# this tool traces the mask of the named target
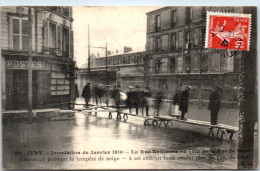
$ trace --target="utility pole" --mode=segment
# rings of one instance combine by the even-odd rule
[[[89,23],[88,25],[88,73],[90,73],[90,38],[89,27]]]
[[[31,7],[28,7],[28,37],[29,41],[28,57],[28,117],[29,123],[32,123],[32,92],[32,16]]]

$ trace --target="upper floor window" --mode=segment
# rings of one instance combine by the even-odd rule
[[[155,30],[158,31],[161,29],[161,24],[160,15],[157,15],[155,18]]]
[[[48,34],[50,34],[49,41],[50,41],[49,46],[51,48],[54,50],[56,50],[56,25],[52,23],[49,23],[49,29],[50,33]]]
[[[176,48],[176,34],[174,33],[175,34],[171,34],[170,37],[170,48],[171,50],[175,50]]]
[[[185,33],[185,49],[188,49],[190,45],[190,33],[191,32],[187,31]]]
[[[157,61],[156,59],[155,66],[155,73],[160,73],[162,69],[162,62],[159,58]]]
[[[186,16],[187,14],[186,19],[187,23],[189,24],[190,21],[191,23],[193,16],[193,14],[192,7],[187,7]]]
[[[169,35],[167,34],[165,34],[161,36],[161,42],[162,48],[160,49],[164,50],[168,50],[169,44]]]
[[[63,28],[62,35],[62,51],[65,57],[68,57],[69,55],[69,48],[70,44],[69,39],[69,30],[65,28]]]
[[[174,28],[176,26],[177,20],[177,14],[176,10],[172,11],[171,12],[171,28]]]
[[[28,35],[29,37],[28,28],[28,19],[20,18],[13,18],[13,27],[12,36],[13,46],[13,50],[23,50],[27,51],[29,48],[29,40]]]
[[[189,7],[189,19],[192,20],[193,18],[193,12],[192,7]]]
[[[68,17],[69,17],[70,14],[69,7],[64,7],[56,6],[52,6],[54,7],[50,7],[51,12],[52,11],[55,11],[59,13]]]
[[[156,53],[158,51],[160,51],[160,49],[161,45],[160,47],[161,40],[160,42],[160,37],[155,37],[154,39],[155,41],[154,46],[155,44],[155,49]]]
[[[175,71],[176,65],[175,58],[170,58],[169,63],[169,67],[170,73],[174,73]]]

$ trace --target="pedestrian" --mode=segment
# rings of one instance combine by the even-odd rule
[[[173,101],[174,109],[173,107],[174,111],[174,115],[178,115],[179,117],[179,106],[181,94],[181,90],[176,90],[176,92],[174,96]]]
[[[140,86],[138,85],[136,85],[135,88],[136,89],[134,95],[135,102],[134,103],[136,110],[136,115],[140,114],[139,113],[139,107],[141,107],[141,95]]]
[[[127,108],[128,106],[129,110],[129,111],[131,115],[131,111],[133,104],[134,106],[134,96],[133,98],[134,91],[134,87],[133,86],[129,86],[129,89],[127,93],[126,92],[127,97],[126,102],[125,101]]]
[[[164,96],[164,94],[163,90],[161,90],[156,94],[155,99],[155,103],[154,107],[155,105],[154,116],[159,116],[159,112],[161,107],[162,100]]]
[[[105,88],[105,94],[104,95],[105,99],[105,103],[108,109],[110,95],[110,85],[106,85]]]
[[[179,104],[179,109],[181,112],[181,120],[187,120],[185,119],[185,115],[188,111],[189,97],[189,92],[191,87],[189,86],[187,86],[184,91],[181,92],[181,94]]]
[[[75,101],[77,97],[79,97],[78,85],[76,83],[75,86]]]
[[[141,96],[142,102],[141,103],[142,107],[145,107],[146,111],[146,116],[149,116],[149,98],[152,97],[152,94],[149,86],[146,86],[144,91],[140,94],[143,94]]]
[[[86,109],[88,106],[88,104],[91,97],[90,83],[87,83],[87,86],[86,84],[82,92],[82,97],[84,97],[86,105]]]
[[[121,89],[120,91],[120,85],[117,85],[116,87],[115,85],[112,93],[112,96],[114,100],[116,106],[117,112],[117,119],[120,119],[120,110],[119,112],[120,106],[120,93]]]
[[[211,94],[209,98],[209,104],[208,108],[211,112],[211,124],[214,125],[218,124],[217,119],[218,121],[218,115],[220,108],[220,103],[223,90],[224,89],[220,86],[216,86],[214,91]]]

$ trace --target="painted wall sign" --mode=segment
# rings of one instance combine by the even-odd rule
[[[28,61],[22,60],[12,60],[8,59],[10,60],[6,60],[6,69],[28,69]],[[37,70],[48,70],[50,69],[50,65],[47,62],[43,61],[33,61],[32,64],[32,69]]]

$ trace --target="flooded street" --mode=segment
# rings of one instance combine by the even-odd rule
[[[166,129],[162,127],[144,126],[143,123],[144,119],[130,116],[126,122],[116,120],[114,113],[112,119],[108,119],[108,112],[99,112],[97,116],[85,114],[79,111],[75,115],[75,120],[59,121],[33,122],[33,124],[21,123],[11,123],[3,125],[3,158],[4,168],[36,169],[114,169],[118,168],[123,169],[198,169],[237,169],[236,153],[237,145],[237,136],[232,143],[226,140],[208,139],[207,135],[208,131],[208,127],[203,127],[188,125],[183,125],[175,123]]]

